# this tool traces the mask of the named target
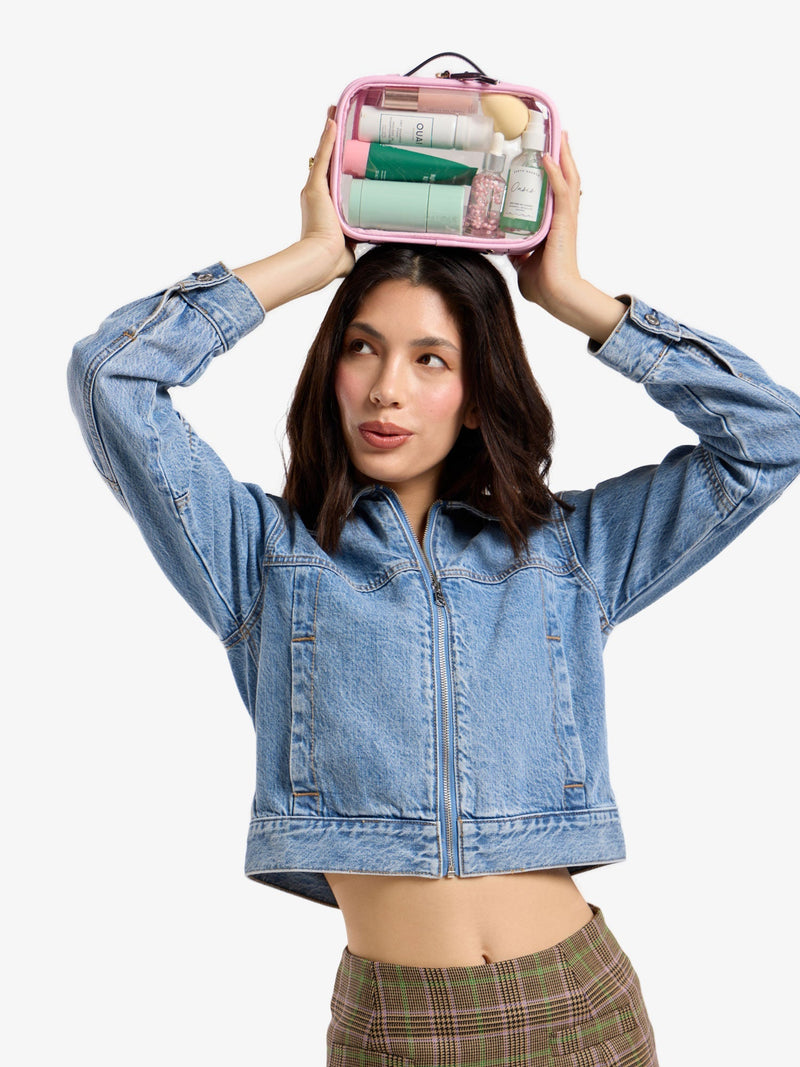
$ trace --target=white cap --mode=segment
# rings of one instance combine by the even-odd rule
[[[506,159],[504,147],[505,145],[505,139],[502,132],[497,132],[493,135],[490,149],[484,162],[485,169],[492,172],[502,172],[505,167]]]
[[[543,151],[546,143],[545,124],[545,117],[541,112],[531,110],[529,113],[529,123],[522,135],[522,146],[523,150],[532,150]]]

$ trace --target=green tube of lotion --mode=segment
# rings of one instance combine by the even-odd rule
[[[350,140],[345,143],[342,160],[343,172],[358,178],[387,181],[404,181],[426,183],[458,185],[469,185],[478,169],[452,160],[386,145],[356,140]]]

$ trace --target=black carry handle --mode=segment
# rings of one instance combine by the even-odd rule
[[[436,77],[460,80],[472,80],[490,84],[496,84],[498,80],[487,75],[468,57],[456,52],[443,52],[432,56],[420,63],[403,76],[408,77],[412,76],[423,67],[434,60],[447,56],[458,58],[472,65],[473,70],[461,73],[453,73],[446,71],[439,73]]]

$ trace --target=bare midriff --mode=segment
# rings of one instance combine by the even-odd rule
[[[414,966],[446,967],[492,963],[536,952],[555,945],[590,921],[593,914],[566,869],[474,877],[430,879],[415,877],[329,873],[325,875],[344,917],[349,952],[367,959]]]

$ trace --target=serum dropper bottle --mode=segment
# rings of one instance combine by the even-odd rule
[[[546,174],[542,166],[542,154],[546,144],[545,136],[544,115],[537,111],[531,111],[528,125],[522,136],[522,152],[512,160],[508,176],[506,193],[499,225],[504,233],[528,235],[537,231],[540,227],[545,204],[546,188]]]
[[[470,196],[465,216],[464,233],[472,236],[485,237],[493,237],[498,235],[500,213],[506,188],[506,184],[502,174],[507,160],[503,151],[504,137],[502,133],[494,133],[490,149],[485,159],[483,169],[476,174],[472,181]]]

